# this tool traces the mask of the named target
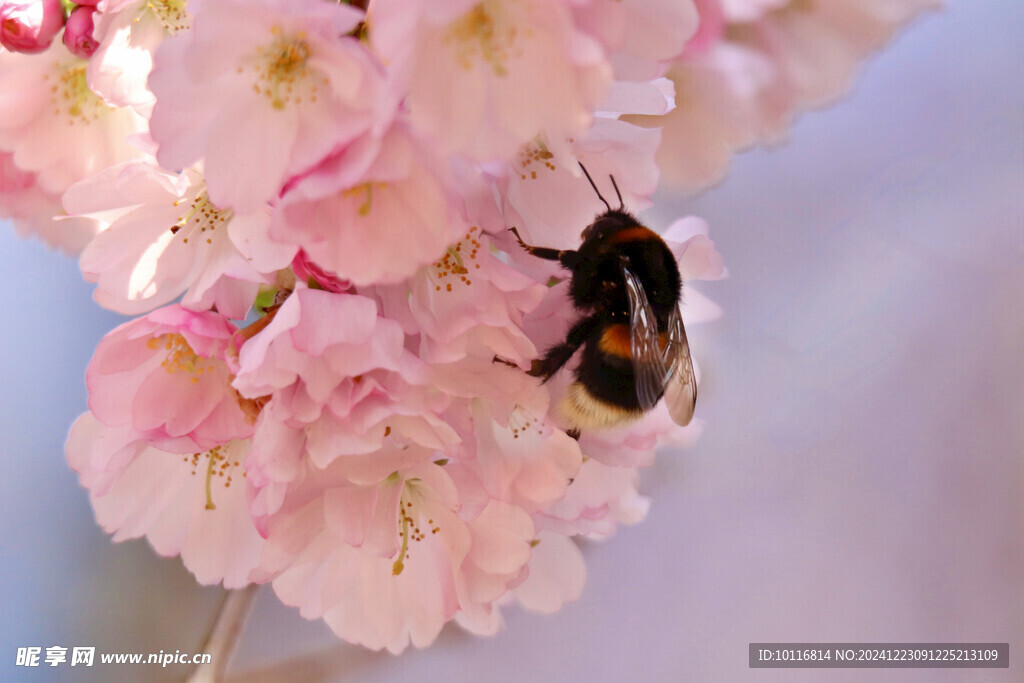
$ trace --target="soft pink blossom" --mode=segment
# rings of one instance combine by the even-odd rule
[[[467,230],[456,204],[456,190],[444,166],[444,160],[400,121],[382,136],[369,133],[337,152],[285,191],[271,227],[271,238],[284,244],[299,245],[315,263],[358,286],[402,281],[442,254],[448,246]]]
[[[469,520],[459,516],[459,493],[441,465],[424,464],[397,471],[378,480],[356,484],[343,478],[346,460],[339,460],[319,478],[308,478],[286,498],[285,506],[269,520],[267,541],[257,579],[273,576],[275,592],[284,603],[298,606],[304,617],[321,618],[343,639],[372,648],[400,652],[410,644],[424,648],[436,638],[442,626],[462,610],[480,611],[523,578],[534,530],[528,515],[514,507],[495,501]]]
[[[666,72],[676,86],[677,108],[666,116],[633,116],[626,119],[645,126],[662,127],[663,142],[657,158],[665,179],[672,185],[696,192],[722,179],[734,153],[754,144],[779,141],[800,111],[832,102],[848,89],[860,63],[921,11],[938,8],[939,0],[817,0],[813,3],[777,0],[722,0],[728,27],[724,38],[699,51],[689,51]]]
[[[372,44],[389,64],[391,80],[398,93],[407,94],[406,102],[415,126],[450,149],[480,160],[508,158],[522,145],[540,134],[559,139],[583,133],[591,124],[594,109],[605,98],[611,85],[612,68],[599,41],[573,23],[571,2],[563,0],[489,0],[479,3],[466,0],[377,0],[373,5],[370,18]]]
[[[236,328],[223,316],[213,312],[194,312],[177,305],[171,305],[119,326],[100,342],[86,372],[90,409],[99,421],[110,427],[130,427],[136,435],[159,447],[165,441],[187,436],[203,449],[252,436],[252,420],[230,383],[231,377],[224,357],[235,342]]]
[[[814,2],[792,2],[780,11],[768,13],[739,35],[738,42],[748,45],[766,55],[776,67],[779,80],[769,95],[774,98],[785,98],[789,112],[827,104],[846,91],[864,58],[881,47],[910,20],[925,10],[942,7],[939,0],[818,0]]]
[[[242,395],[254,399],[264,396],[273,396],[259,423],[253,458],[257,464],[267,460],[279,462],[286,457],[279,446],[264,452],[262,435],[268,431],[275,436],[270,442],[288,441],[291,464],[306,453],[322,469],[336,458],[376,451],[389,439],[438,449],[459,439],[438,415],[447,407],[448,398],[430,386],[425,364],[404,348],[404,335],[398,323],[378,316],[375,301],[364,296],[300,288],[294,292],[274,314],[273,320],[241,348],[234,386]]]
[[[620,524],[635,524],[645,518],[650,506],[650,500],[638,494],[639,474],[635,467],[610,466],[595,459],[588,459],[582,465],[565,496],[535,518],[538,528],[566,536],[579,534],[597,537],[611,536]]]
[[[21,169],[37,174],[37,183],[48,192],[60,194],[73,183],[117,163],[145,156],[143,150],[133,144],[130,138],[146,129],[146,121],[130,109],[109,107],[87,87],[85,74],[87,62],[70,54],[62,44],[56,43],[45,53],[33,56],[0,52],[0,91],[6,95],[0,98],[0,150],[13,153],[15,162]]]
[[[64,24],[64,14],[60,0],[3,0],[0,4],[0,45],[12,52],[31,53],[38,53],[47,49]]]
[[[106,426],[87,412],[73,425],[67,444],[68,461],[90,493],[90,499],[98,522],[117,542],[145,536],[158,554],[169,557],[180,555],[185,566],[205,585],[222,583],[228,590],[248,585],[250,572],[256,567],[263,542],[249,514],[246,503],[243,467],[249,445],[247,441],[233,441],[213,446],[204,451],[186,439],[178,439],[168,445],[175,449],[171,452],[159,449],[131,436],[128,429]]]
[[[662,144],[657,157],[663,180],[674,186],[696,190],[712,184],[723,177],[736,150],[743,149],[759,139],[775,139],[785,128],[785,113],[764,98],[778,78],[776,68],[764,54],[735,42],[722,40],[717,42],[674,63],[667,73],[676,88],[676,109],[663,116],[625,116],[626,120],[645,126],[661,128]]]
[[[362,18],[361,12],[345,4],[312,0],[226,0],[198,4],[191,29],[164,41],[157,52],[148,85],[157,98],[151,121],[151,132],[159,147],[156,157],[165,168],[181,168],[202,159],[211,199],[219,206],[247,212],[276,197],[289,178],[310,169],[333,150],[374,127],[385,126],[393,104],[385,97],[383,69],[374,56],[355,38],[346,36]]]
[[[97,283],[95,298],[101,305],[121,313],[137,314],[168,303],[185,293],[182,303],[189,308],[202,311],[213,307],[235,320],[244,318],[253,304],[260,284],[271,282],[274,271],[288,265],[293,250],[269,243],[265,236],[271,213],[266,208],[243,214],[221,209],[209,201],[203,176],[191,168],[179,174],[169,174],[148,163],[138,162],[116,166],[72,186],[64,195],[64,207],[69,214],[95,220],[103,229],[82,253],[81,268],[87,280]]]
[[[600,118],[586,134],[570,143],[563,158],[559,158],[551,145],[541,140],[523,146],[508,167],[503,189],[506,225],[516,226],[526,243],[570,250],[579,246],[582,230],[606,209],[578,166],[580,162],[586,167],[601,193],[613,208],[619,208],[618,199],[610,177],[614,177],[627,211],[637,212],[651,206],[650,197],[657,187],[658,169],[654,160],[660,141],[659,131],[646,129],[617,120]],[[526,255],[507,234],[503,236],[506,247],[519,261],[532,260],[536,266],[537,259]]]
[[[580,469],[582,457],[579,443],[553,424],[544,415],[537,415],[526,409],[518,407],[508,414],[496,413],[487,400],[473,400],[472,410],[477,464],[481,481],[491,498],[512,502],[532,514],[544,510],[565,496],[570,484]]]
[[[412,329],[420,335],[419,356],[427,362],[437,364],[450,363],[471,355],[490,361],[495,354],[513,362],[524,362],[536,356],[536,348],[521,330],[523,315],[536,307],[544,297],[544,287],[496,258],[490,251],[491,239],[473,226],[432,264],[423,267],[411,280],[391,287],[386,299],[395,304],[384,306],[388,316],[412,321]]]
[[[113,106],[131,106],[145,116],[149,115],[155,99],[146,84],[153,62],[153,54],[165,38],[187,29],[191,21],[184,2],[173,0],[154,2],[147,0],[103,0],[95,17],[94,37],[100,44],[90,61],[87,71],[87,81],[91,89]]]

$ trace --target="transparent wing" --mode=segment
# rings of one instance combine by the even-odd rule
[[[653,407],[661,397],[667,372],[659,342],[659,333],[656,319],[639,279],[627,268],[623,265],[623,272],[630,311],[631,360],[634,372],[637,396],[640,408],[645,411]]]
[[[687,338],[680,311],[677,306],[671,314],[668,322],[667,341],[663,356],[663,365],[667,370],[664,387],[666,405],[673,420],[682,427],[690,423],[694,414],[697,391],[697,385]]]

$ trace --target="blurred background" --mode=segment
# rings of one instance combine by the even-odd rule
[[[945,12],[920,19],[866,65],[852,93],[834,109],[804,115],[782,147],[742,154],[725,183],[692,201],[663,195],[646,218],[659,229],[690,212],[706,218],[732,278],[698,287],[725,308],[724,319],[689,331],[703,374],[698,416],[707,428],[696,448],[662,455],[643,478],[642,492],[653,499],[648,520],[603,543],[583,543],[589,579],[581,599],[550,618],[507,608],[504,631],[482,640],[448,627],[433,648],[396,657],[340,644],[321,622],[307,622],[266,590],[259,596],[231,670],[242,680],[423,680],[1024,681],[1024,236],[1024,5],[1016,0],[953,0]],[[196,651],[223,592],[197,586],[178,561],[157,558],[142,540],[114,546],[94,522],[86,494],[64,461],[63,442],[71,421],[87,407],[83,373],[97,341],[122,319],[97,308],[73,261],[17,238],[6,224],[0,230],[0,269],[11,280],[0,333],[1,428],[5,473],[0,479],[0,506],[8,522],[1,546],[0,680],[171,680],[186,673],[182,667],[15,668],[18,646],[95,646],[98,652]],[[1010,670],[748,670],[748,642],[1010,642]]]

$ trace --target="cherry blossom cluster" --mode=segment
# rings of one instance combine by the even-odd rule
[[[528,243],[571,250],[603,206],[580,172],[581,162],[610,197],[612,176],[628,210],[649,208],[661,172],[685,188],[698,189],[718,180],[735,149],[780,137],[794,113],[843,91],[855,66],[930,0],[372,0],[367,3],[301,0],[0,0],[0,211],[17,229],[77,256],[101,306],[134,317],[103,338],[86,372],[90,409],[72,426],[66,454],[90,494],[98,522],[118,540],[146,537],[160,555],[179,556],[200,583],[236,588],[262,581],[308,618],[321,618],[344,640],[394,652],[429,645],[451,619],[476,634],[495,633],[505,604],[551,613],[580,595],[586,571],[574,537],[603,537],[644,517],[649,502],[637,491],[638,469],[651,463],[658,446],[689,444],[701,427],[676,428],[662,405],[626,427],[568,435],[555,407],[570,378],[565,371],[543,384],[523,370],[564,335],[575,319],[564,270],[523,252],[507,232],[514,225]],[[723,264],[701,219],[688,216],[663,231],[686,283],[684,316],[688,325],[711,319],[720,312],[689,283],[723,276]]]

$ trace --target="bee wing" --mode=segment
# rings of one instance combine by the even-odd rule
[[[681,314],[677,306],[671,314],[668,323],[667,342],[664,351],[663,362],[668,374],[665,385],[665,397],[666,405],[673,420],[682,427],[690,423],[694,414],[697,390],[697,385],[690,352]]]
[[[630,311],[630,340],[632,365],[634,372],[637,397],[641,409],[645,411],[653,407],[662,396],[667,372],[659,342],[659,334],[656,318],[639,279],[627,268],[623,266],[623,272]]]

